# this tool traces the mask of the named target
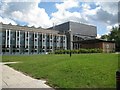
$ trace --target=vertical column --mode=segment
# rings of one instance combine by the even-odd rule
[[[51,45],[52,43],[51,48],[52,46],[52,53],[53,51],[53,47],[54,49],[53,45],[54,41],[53,40],[53,35],[52,33],[52,37],[51,41],[52,39]]]
[[[46,41],[47,37],[46,39],[46,34],[44,34],[45,36],[44,41],[45,39],[44,44],[45,49],[44,49],[46,53]]]
[[[43,43],[44,39],[44,33],[42,33],[42,53],[44,49],[43,46],[44,48],[44,41]]]
[[[65,49],[64,47],[65,51],[67,47],[65,46],[67,46],[66,39],[67,41],[66,36],[65,34],[64,36],[64,45]]]
[[[17,47],[17,29],[16,31],[16,49]]]
[[[42,47],[43,49],[45,53],[46,51],[46,34],[42,33]],[[45,48],[43,48],[43,47],[44,47]]]
[[[19,49],[20,47],[20,30],[19,32]]]
[[[53,42],[51,43],[53,44],[53,48],[52,48],[54,52],[55,48],[55,40],[54,42],[55,38],[53,34],[52,39]]]
[[[11,54],[11,30],[9,30],[9,54]]]
[[[8,41],[7,43],[8,39],[7,40],[8,37],[8,33],[7,35],[8,31],[7,29],[6,32],[6,39],[5,46],[7,49]]]
[[[9,47],[10,49],[10,44],[11,42],[10,43],[11,37],[10,33],[11,35],[11,30],[9,30]]]
[[[37,53],[39,53],[38,46],[39,46],[38,43],[39,44],[38,40],[39,42],[38,37],[38,31],[37,33],[37,42],[36,40],[37,43]]]
[[[57,38],[57,50],[59,46],[59,39],[58,41],[59,37],[58,35]]]
[[[41,52],[43,52],[43,33],[41,33]]]
[[[73,50],[73,41],[72,43],[73,39],[73,35],[71,33],[71,42],[70,40],[71,46],[71,50]]]
[[[29,43],[30,45],[29,40],[29,31],[28,34],[28,38],[27,36],[28,40],[28,54],[30,53],[30,49],[29,51],[30,46]]]
[[[33,37],[34,35],[34,50],[35,48],[35,31]]]
[[[26,47],[27,42],[26,44],[26,42],[27,32],[25,32],[25,49]]]
[[[19,53],[21,53],[21,48],[20,39],[21,41],[20,36],[20,30],[19,32]]]
[[[65,51],[67,48],[67,38],[65,34]]]

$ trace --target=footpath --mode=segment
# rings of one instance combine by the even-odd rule
[[[2,88],[46,88],[50,90],[53,90],[51,87],[45,84],[46,81],[42,80],[40,80],[34,79],[29,76],[27,76],[22,73],[17,71],[10,67],[4,64],[9,64],[7,63],[0,63],[1,66],[2,64],[2,72],[1,70],[2,74],[2,77],[0,77],[0,80],[2,80]]]

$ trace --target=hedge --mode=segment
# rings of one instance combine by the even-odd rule
[[[76,54],[85,53],[102,53],[103,52],[102,49],[97,48],[93,49],[86,49],[80,48],[82,49],[77,50],[56,50],[52,53],[57,54],[69,54],[70,52],[71,51],[72,54]],[[50,52],[49,54],[51,54]]]

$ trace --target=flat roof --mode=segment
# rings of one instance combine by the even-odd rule
[[[76,41],[72,41],[75,43],[93,43],[102,42],[106,42],[115,43],[115,41],[106,40],[102,39],[90,39],[88,40]]]
[[[1,23],[0,22],[1,26],[0,28],[5,29],[9,29],[14,31],[14,30],[27,31],[34,32],[43,33],[50,34],[61,35],[65,35],[63,34],[59,34],[59,31],[49,29],[48,31],[48,29],[44,29],[40,27],[38,28],[33,27],[35,26],[30,27],[26,26],[15,25],[9,24],[5,24]]]

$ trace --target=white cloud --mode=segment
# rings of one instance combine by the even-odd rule
[[[82,7],[84,11],[89,10],[91,7],[90,8],[89,4],[85,4],[87,3],[83,4],[82,3]]]
[[[8,18],[4,18],[0,17],[0,22],[1,22],[5,24],[10,24],[11,23],[13,25],[17,25],[16,22]]]
[[[60,11],[53,13],[52,15],[53,19],[52,17],[51,21],[57,23],[62,23],[63,22],[72,20],[73,21],[80,21],[81,17],[82,18],[80,13],[76,12],[70,13],[72,12],[67,11],[63,12],[58,12]]]
[[[107,28],[108,32],[111,31],[112,27],[118,27],[118,24],[117,23],[112,26],[107,26]]]
[[[2,13],[1,11],[0,14],[4,17],[9,19],[10,18],[16,21],[23,22],[29,23],[28,24],[29,26],[33,26],[34,25],[35,27],[39,27],[40,26],[44,28],[47,27],[51,26],[52,24],[48,15],[45,11],[45,9],[41,8],[38,7],[38,3],[40,3],[40,0],[34,0],[34,2],[18,2],[20,1],[16,2],[11,2],[13,1],[9,2],[11,1],[7,2],[3,2],[3,6],[2,4],[1,9]]]
[[[101,5],[100,6],[102,9],[110,14],[113,14],[114,15],[118,13],[118,2],[97,2],[97,5]]]
[[[90,3],[82,3],[82,6],[79,1],[80,0],[64,0],[64,2],[58,3],[55,4],[57,11],[52,13],[51,14],[51,18],[49,17],[44,8],[40,8],[38,7],[38,3],[40,3],[40,0],[33,0],[30,2],[22,2],[19,0],[16,1],[18,2],[13,2],[13,0],[8,1],[10,2],[2,2],[2,5],[0,2],[0,22],[6,22],[4,23],[11,22],[12,24],[16,24],[15,20],[16,21],[20,22],[24,22],[28,24],[28,26],[33,26],[38,27],[40,26],[44,28],[52,26],[52,23],[59,24],[68,21],[74,21],[78,22],[94,24],[95,25],[99,25],[95,23],[98,23],[98,21],[101,26],[103,25],[106,26],[106,29],[108,33],[109,31],[110,26],[114,26],[117,22],[117,9],[118,11],[117,3],[115,2],[106,2],[108,3],[102,2],[97,2],[96,5],[98,7],[92,8],[90,5]],[[74,9],[76,8],[81,10],[79,11],[69,11],[74,8]],[[82,8],[82,13],[81,11]],[[26,1],[28,0],[24,0]]]
[[[87,21],[82,17],[80,12],[75,12],[77,11],[71,12],[69,11],[70,9],[75,8],[80,8],[79,3],[77,0],[65,0],[67,1],[62,2],[64,3],[56,4],[57,12],[52,13],[51,16],[52,16],[51,21],[56,24],[58,24],[68,21],[85,22]]]
[[[68,0],[64,1],[64,2],[60,4],[56,4],[56,8],[61,11],[63,11],[67,9],[69,9],[75,7],[79,7],[79,2],[78,2],[74,0]]]
[[[96,38],[98,39],[101,38],[101,35],[99,34],[98,33]]]

